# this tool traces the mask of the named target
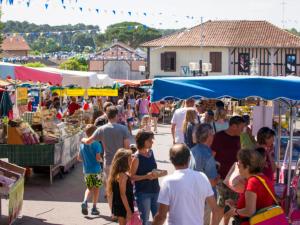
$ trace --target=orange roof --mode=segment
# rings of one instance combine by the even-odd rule
[[[202,46],[213,47],[263,47],[296,48],[300,48],[300,37],[294,35],[266,21],[225,20],[223,21],[209,21],[189,29],[157,39],[145,43],[140,46],[145,47],[198,47]],[[202,34],[202,41],[201,38],[201,32]]]
[[[4,39],[2,44],[1,47],[3,51],[21,51],[19,50],[25,51],[29,51],[30,49],[30,48],[26,41],[23,37],[18,35],[19,36],[9,36]]]

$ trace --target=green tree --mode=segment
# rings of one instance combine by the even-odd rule
[[[121,22],[123,23],[119,23],[112,25],[108,26],[106,30],[106,39],[110,42],[111,42],[115,39],[116,39],[129,45],[134,48],[138,47],[141,43],[152,40],[158,38],[162,36],[160,32],[157,30],[152,28],[146,27],[143,25],[139,23],[133,22]]]
[[[36,68],[45,67],[46,65],[40,62],[35,62],[31,63],[27,63],[23,65],[27,67],[32,67]]]
[[[33,42],[32,46],[32,50],[37,51],[44,53],[47,53],[59,51],[61,49],[59,44],[52,38],[48,38],[41,36],[38,39]]]
[[[95,39],[95,45],[96,43],[97,50],[100,50],[104,48],[107,44],[106,35],[103,33],[96,35],[94,41]]]
[[[44,53],[45,53],[45,48],[47,41],[45,37],[40,36],[39,38],[32,43],[31,48],[34,51],[38,51]]]
[[[59,44],[52,38],[48,38],[46,41],[45,52],[49,53],[54,52],[60,51],[60,49],[61,49]]]
[[[87,61],[83,59],[79,58],[73,57],[64,62],[59,65],[60,69],[71,70],[84,71],[88,71],[88,68]]]
[[[72,44],[75,48],[75,50],[80,50],[78,51],[82,52],[86,46],[90,47],[94,49],[95,48],[95,44],[92,36],[90,35],[92,34],[81,33],[77,33],[73,35],[71,41]]]
[[[299,36],[300,36],[300,32],[297,31],[297,29],[293,28],[289,30],[286,30],[293,34]]]

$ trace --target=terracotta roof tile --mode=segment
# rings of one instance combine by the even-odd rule
[[[1,46],[2,50],[7,51],[17,51],[24,50],[22,51],[30,50],[30,48],[25,39],[21,36],[9,36],[4,39],[2,44]]]
[[[202,46],[215,47],[273,47],[296,48],[300,48],[300,37],[294,35],[266,21],[250,21],[238,20],[234,21],[226,20],[224,21],[208,21],[202,24],[178,33],[177,33],[147,42],[141,45],[143,47],[191,47],[193,46],[200,47],[202,42]],[[201,32],[203,36],[201,40]]]

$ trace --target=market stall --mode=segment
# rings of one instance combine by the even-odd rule
[[[62,86],[67,86],[71,85],[80,87],[84,88],[95,87],[102,87],[113,86],[114,82],[114,80],[110,78],[107,74],[99,74],[95,72],[76,71],[66,70],[57,69],[55,68],[46,67],[42,68],[39,68],[39,70],[52,73],[59,74],[62,78]]]
[[[0,128],[1,131],[0,158],[8,158],[9,162],[28,168],[48,167],[51,183],[54,176],[60,172],[69,170],[76,162],[76,154],[77,154],[82,136],[82,131],[81,116],[79,113],[76,120],[75,115],[72,121],[68,120],[61,122],[56,118],[57,110],[43,110],[41,111],[24,113],[20,119],[16,119],[6,122],[3,118]]]
[[[185,99],[192,97],[203,97],[216,99],[226,97],[230,97],[238,99],[244,99],[248,97],[260,97],[266,100],[275,100],[281,102],[289,107],[289,141],[287,145],[288,177],[287,182],[288,186],[291,184],[292,159],[294,147],[293,140],[294,142],[294,127],[293,127],[295,115],[294,110],[300,99],[300,94],[299,90],[300,86],[300,78],[291,76],[285,77],[271,77],[249,76],[208,76],[210,77],[184,78],[174,78],[154,79],[151,97],[151,101],[157,101],[168,98]],[[287,197],[289,200],[290,194],[290,190],[288,187],[287,191]]]
[[[82,128],[80,111],[76,119],[74,115],[73,121],[67,120],[63,123],[56,118],[57,113],[56,109],[49,110],[40,108],[35,112],[26,112],[21,114],[16,118],[8,120],[8,113],[2,115],[2,119],[0,125],[0,158],[8,158],[9,162],[22,166],[35,169],[43,167],[48,168],[51,184],[53,178],[57,173],[68,170],[74,165],[82,136]],[[33,69],[20,66],[15,66],[13,77],[8,77],[18,79],[18,82],[14,82],[16,96],[15,107],[23,101],[27,104],[30,89],[30,98],[37,98],[37,104],[39,104],[41,82],[47,84],[51,83],[61,85],[62,77],[55,73]],[[1,98],[1,102],[6,101],[3,105],[8,106],[7,102],[10,102],[10,96],[5,89],[5,99]],[[24,86],[24,81],[30,80],[30,83]],[[20,80],[23,81],[23,85],[20,84]]]
[[[17,219],[21,212],[23,204],[24,188],[24,181],[25,169],[7,162],[0,160],[0,197],[0,217],[2,214],[2,203],[1,199],[9,199],[8,206],[8,216],[7,221],[3,221],[4,223],[9,225],[13,223]]]

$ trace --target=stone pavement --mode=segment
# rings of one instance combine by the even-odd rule
[[[44,174],[36,174],[27,181],[25,185],[25,191],[23,209],[22,211],[23,217],[15,222],[14,225],[97,225],[118,224],[110,221],[110,212],[107,204],[103,198],[103,190],[102,190],[100,202],[98,206],[102,215],[98,216],[82,216],[80,207],[85,189],[81,165],[78,163],[70,172],[62,177],[56,176],[52,185],[50,185],[48,176]],[[160,125],[159,132],[155,137],[155,142],[153,147],[158,164],[158,168],[162,169],[166,169],[171,173],[173,169],[168,159],[168,150],[171,145],[170,126]],[[2,199],[3,214],[7,216],[7,201]],[[4,224],[3,219],[0,224]]]
[[[103,198],[103,189],[101,194],[100,203],[98,204],[101,214],[100,216],[82,216],[80,207],[85,189],[81,165],[78,163],[73,170],[61,177],[56,177],[52,185],[49,184],[49,178],[43,174],[36,174],[27,181],[25,187],[25,192],[23,208],[23,217],[15,222],[14,225],[101,225],[118,224],[110,221],[110,212],[107,204]],[[154,147],[153,148],[159,169],[166,169],[170,174],[174,170],[168,158],[168,151],[172,143],[170,131],[170,125],[160,125],[158,134],[155,135]],[[2,201],[3,205],[4,215],[7,214],[7,208],[5,205],[8,201]],[[5,223],[0,222],[0,225]]]

